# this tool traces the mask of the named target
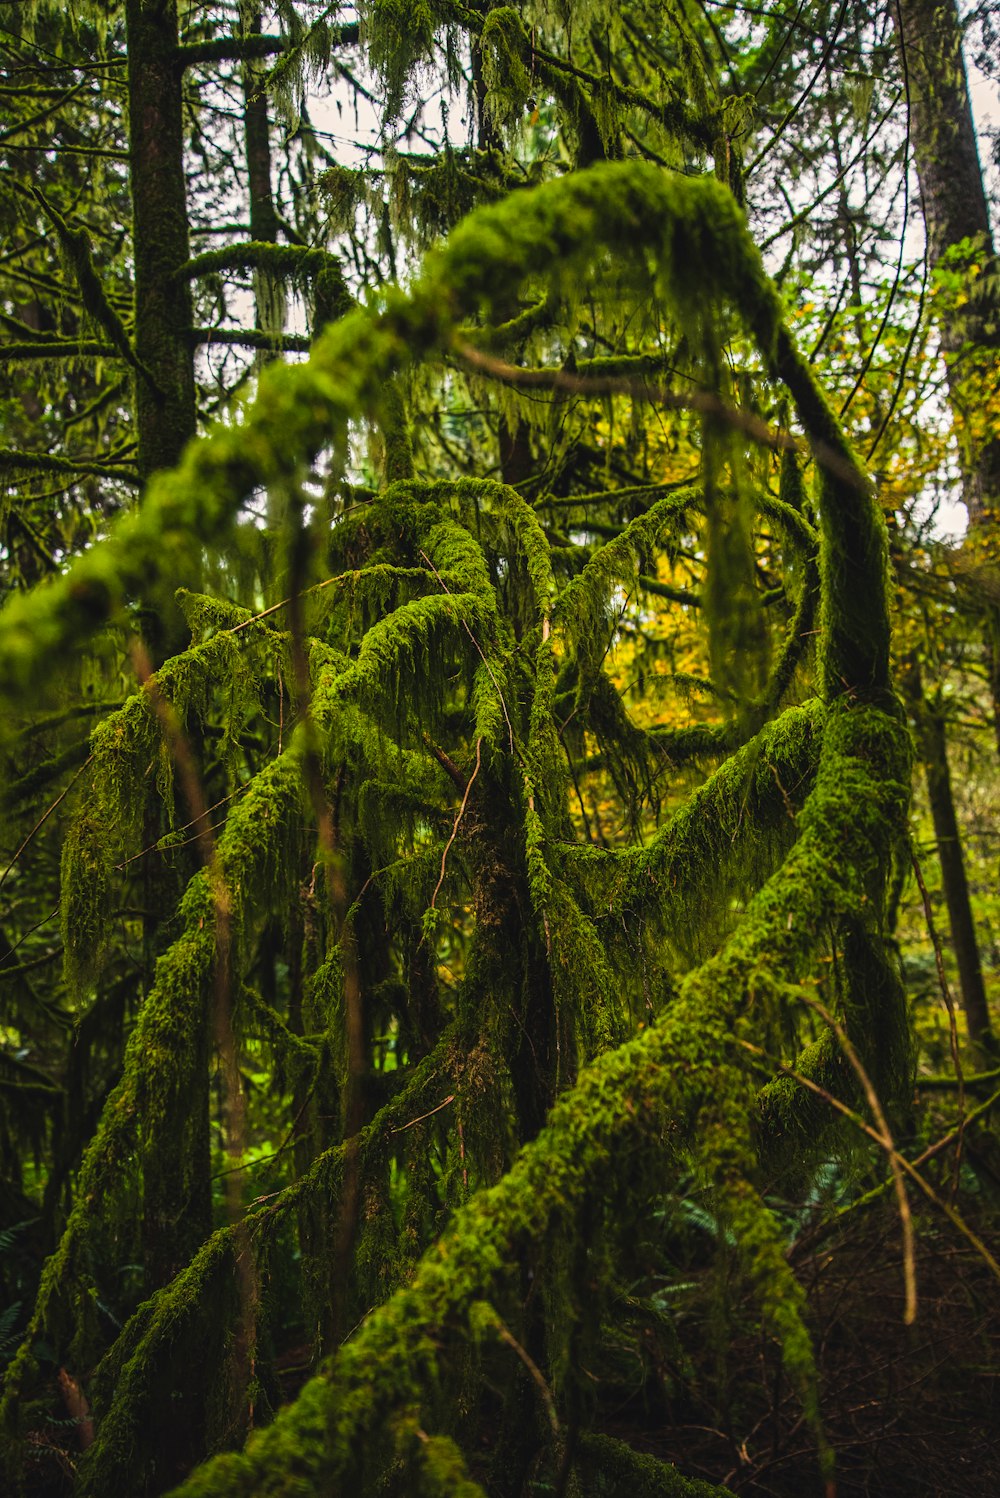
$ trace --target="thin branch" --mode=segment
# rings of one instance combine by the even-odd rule
[[[479,772],[481,763],[481,750],[482,738],[478,737],[476,744],[476,761],[475,768],[466,786],[464,795],[459,809],[454,820],[452,830],[442,854],[440,873],[430,904],[430,909],[435,909],[436,901],[445,877],[446,863],[449,851],[456,838],[460,824],[464,815],[473,784]]]
[[[513,1350],[521,1361],[541,1393],[546,1412],[555,1439],[558,1445],[561,1439],[561,1433],[554,1398],[547,1382],[538,1366],[527,1351],[513,1335],[498,1316],[494,1326],[500,1339]]]
[[[732,407],[711,391],[698,389],[682,394],[648,379],[609,375],[589,376],[564,369],[554,370],[525,368],[509,364],[464,342],[457,342],[454,349],[458,358],[472,370],[512,386],[533,389],[558,390],[590,397],[617,394],[678,410],[688,410],[717,417],[726,424],[744,433],[753,441],[775,452],[812,453],[840,480],[856,487],[867,483],[856,468],[831,446],[818,440],[810,444],[802,443],[786,431],[771,426],[751,412]]]
[[[58,901],[53,909],[30,927],[22,935],[0,958],[1,967],[23,944],[32,934],[50,921],[59,914],[61,906]]]
[[[138,487],[140,482],[138,472],[125,466],[114,467],[109,464],[92,463],[86,460],[78,461],[47,453],[24,452],[3,447],[0,451],[0,470],[4,467],[32,471],[61,473],[68,475],[97,477],[117,480]]]
[[[845,1029],[832,1013],[817,999],[801,992],[800,996],[807,1005],[818,1013],[834,1032],[845,1056],[858,1078],[877,1127],[873,1134],[887,1154],[892,1168],[903,1237],[905,1299],[904,1324],[911,1325],[916,1320],[917,1302],[915,1259],[915,1244],[912,1217],[898,1154],[881,1102],[869,1074]]]
[[[313,344],[312,337],[295,334],[271,334],[259,329],[245,330],[193,328],[189,335],[192,344],[198,346],[239,346],[277,352],[309,352]]]
[[[390,1135],[402,1133],[441,1111],[455,1100],[455,1093],[447,1097],[440,1103],[433,1108],[404,1124],[388,1131]]]
[[[44,824],[65,798],[76,783],[93,761],[95,755],[91,754],[72,777],[62,792],[49,806],[32,828],[15,852],[0,878],[1,889],[15,864],[27,847]]]

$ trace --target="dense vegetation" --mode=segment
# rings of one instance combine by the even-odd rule
[[[984,4],[964,31],[952,0],[763,9],[704,3],[514,5],[382,0],[351,10],[310,2],[31,4],[2,18],[2,461],[0,660],[5,781],[0,919],[0,1440],[8,1489],[34,1495],[616,1495],[988,1493],[999,1484],[1000,1149],[997,1142],[995,814],[999,725],[1000,282],[962,52],[991,56],[996,10]]]

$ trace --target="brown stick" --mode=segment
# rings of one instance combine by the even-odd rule
[[[431,909],[435,909],[437,897],[445,877],[446,863],[449,851],[454,842],[467,805],[472,786],[479,772],[481,764],[481,746],[482,740],[480,736],[476,743],[476,763],[475,768],[466,786],[462,801],[454,821],[451,833],[442,854],[440,873],[430,904]]]
[[[863,486],[868,481],[840,454],[823,442],[801,443],[787,432],[771,427],[754,414],[732,407],[711,391],[698,389],[683,395],[648,379],[623,376],[586,376],[568,370],[528,369],[510,364],[476,349],[468,343],[460,343],[454,348],[459,359],[472,369],[509,385],[521,388],[559,390],[588,397],[612,394],[620,394],[673,409],[692,411],[713,416],[744,433],[754,441],[776,452],[787,451],[814,454],[830,472],[853,486]]]

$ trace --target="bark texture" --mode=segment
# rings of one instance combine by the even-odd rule
[[[924,207],[931,269],[937,268],[956,247],[971,241],[969,261],[975,256],[982,266],[981,273],[970,279],[968,302],[940,325],[941,344],[947,360],[949,395],[962,429],[963,493],[973,527],[995,517],[1000,497],[1000,433],[982,425],[974,412],[967,412],[968,395],[964,387],[968,370],[967,347],[994,353],[1000,348],[1000,312],[995,284],[996,258],[962,51],[962,34],[955,0],[899,0],[901,51],[909,85],[911,136]]]
[[[135,283],[135,346],[139,361],[150,374],[136,379],[136,416],[139,448],[138,469],[143,482],[155,471],[175,465],[196,427],[195,384],[190,336],[192,316],[189,282],[176,274],[189,257],[188,224],[183,144],[182,73],[178,52],[176,0],[127,0],[129,131],[134,237]]]
[[[966,1016],[970,1040],[981,1049],[989,1049],[992,1039],[989,1012],[971,903],[947,753],[945,718],[938,705],[925,699],[921,693],[912,701],[917,723],[919,754],[922,761],[933,822],[963,1006]]]

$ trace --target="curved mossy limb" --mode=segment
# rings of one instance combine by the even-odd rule
[[[730,193],[714,181],[667,174],[642,162],[604,164],[521,193],[503,204],[477,211],[431,256],[410,296],[390,292],[382,314],[354,311],[322,335],[306,365],[268,368],[243,422],[190,446],[179,468],[152,480],[143,510],[120,521],[108,541],[96,546],[44,590],[11,600],[0,619],[0,691],[9,695],[27,684],[72,643],[85,639],[117,612],[128,597],[198,571],[200,546],[224,542],[245,498],[261,485],[291,481],[325,445],[346,458],[348,420],[379,410],[385,382],[407,364],[446,348],[463,316],[511,303],[525,278],[546,276],[566,287],[608,250],[630,264],[651,255],[657,287],[696,346],[714,345],[723,307],[739,307],[775,377],[787,383],[824,472],[825,575],[837,594],[823,618],[830,639],[828,689],[886,693],[888,622],[884,602],[885,526],[849,447],[782,321],[781,307]],[[858,583],[874,569],[881,574],[874,595]]]
[[[571,580],[561,592],[555,608],[555,617],[568,632],[579,649],[600,651],[601,634],[614,585],[625,579],[634,579],[638,572],[640,560],[654,550],[669,528],[682,522],[688,513],[703,502],[703,492],[698,484],[658,498],[641,514],[630,521],[618,535],[597,550],[580,573]]]
[[[725,1205],[744,1231],[758,1295],[782,1332],[787,1356],[804,1390],[810,1375],[794,1288],[785,1275],[773,1228],[753,1189],[749,1127],[738,1122],[749,1088],[740,1067],[724,1058],[734,1024],[768,1025],[768,1011],[788,1000],[788,982],[807,976],[820,930],[857,915],[863,893],[854,872],[879,860],[882,822],[863,813],[884,791],[883,820],[900,820],[894,764],[882,741],[887,718],[858,713],[846,744],[827,722],[817,789],[800,819],[801,839],[740,926],[739,938],[690,979],[679,999],[643,1041],[600,1060],[552,1117],[551,1126],[490,1199],[491,1215],[475,1203],[460,1216],[443,1249],[448,1269],[435,1277],[431,1255],[404,1298],[373,1318],[354,1344],[371,1355],[399,1354],[391,1373],[360,1365],[349,1346],[338,1372],[337,1439],[318,1447],[312,1429],[290,1471],[326,1469],[341,1480],[381,1412],[414,1401],[413,1377],[434,1370],[439,1349],[429,1328],[463,1320],[471,1297],[493,1292],[525,1245],[535,1247],[553,1224],[572,1227],[579,1204],[613,1203],[636,1172],[660,1166],[665,1132],[696,1133],[704,1125],[707,1168],[718,1167]],[[224,540],[244,493],[263,482],[293,482],[303,462],[331,438],[344,453],[348,419],[378,410],[385,381],[413,354],[446,349],[457,317],[513,293],[527,275],[580,276],[605,250],[641,269],[651,257],[662,270],[662,287],[693,339],[711,345],[730,300],[753,309],[761,348],[782,351],[780,314],[731,201],[710,185],[671,178],[632,163],[551,184],[466,224],[428,267],[412,298],[391,295],[380,320],[357,314],[322,340],[310,366],[263,380],[254,416],[232,437],[224,432],[192,450],[180,473],[153,485],[147,508],[50,589],[6,611],[0,624],[0,668],[8,688],[32,673],[75,632],[105,619],[142,577],[197,554],[199,539]],[[870,637],[863,637],[857,617],[829,628],[824,657],[828,697],[838,698],[836,723],[860,699],[889,703],[879,526],[850,454],[830,443],[809,375],[792,360],[789,369],[826,471],[823,584],[835,609],[848,584],[837,557],[857,563],[849,585],[869,598]],[[497,621],[487,566],[454,526],[436,537],[471,582],[433,608],[421,598],[372,631],[350,667],[330,662],[319,670],[321,690],[369,689],[376,704],[388,678],[398,682],[441,627],[487,634]],[[546,804],[548,776],[525,788],[524,842],[541,910],[556,918],[549,867],[557,808]],[[311,1394],[246,1460],[255,1462],[309,1415]],[[861,509],[865,544],[854,546],[850,531]],[[537,735],[530,748],[547,765],[547,747]],[[848,791],[846,807],[833,796],[838,775]],[[484,647],[509,644],[499,625]],[[869,783],[860,784],[857,765],[871,759]],[[262,1482],[278,1482],[275,1470],[256,1467]],[[505,749],[494,709],[495,747]],[[506,716],[505,689],[493,682]],[[428,532],[421,539],[439,557]]]
[[[580,1437],[580,1453],[576,1466],[584,1492],[590,1498],[616,1498],[627,1493],[632,1498],[733,1498],[729,1489],[702,1480],[685,1477],[673,1466],[647,1453],[638,1452],[623,1441],[609,1436],[589,1433]]]
[[[583,885],[593,887],[596,905],[618,918],[629,913],[643,915],[666,933],[683,950],[703,956],[720,934],[719,917],[726,918],[731,895],[759,885],[799,835],[798,812],[805,789],[811,788],[823,748],[826,709],[815,701],[788,709],[718,767],[678,811],[663,824],[646,847],[621,851],[587,848],[563,851],[565,866]]]
[[[817,782],[801,815],[802,835],[784,862],[751,903],[738,929],[718,954],[686,978],[676,1003],[642,1036],[599,1058],[554,1106],[547,1125],[499,1184],[473,1198],[422,1261],[413,1282],[372,1314],[330,1367],[243,1452],[207,1463],[177,1491],[186,1498],[359,1491],[360,1462],[396,1410],[419,1407],[426,1387],[439,1378],[438,1361],[449,1338],[472,1335],[469,1317],[476,1302],[493,1298],[529,1253],[536,1252],[556,1226],[571,1238],[581,1210],[613,1211],[618,1200],[633,1199],[637,1181],[655,1179],[667,1135],[692,1147],[703,1167],[721,1182],[720,1207],[730,1222],[769,1325],[782,1344],[786,1365],[813,1416],[817,1413],[809,1339],[801,1318],[803,1293],[787,1269],[780,1231],[753,1188],[745,1142],[750,1132],[750,1089],[731,1036],[752,1035],[770,1004],[786,1002],[790,986],[810,972],[818,932],[865,907],[870,880],[886,865],[905,801],[906,744],[897,723],[876,709],[854,709],[842,702],[830,710]],[[294,1451],[294,1483],[287,1464]]]

